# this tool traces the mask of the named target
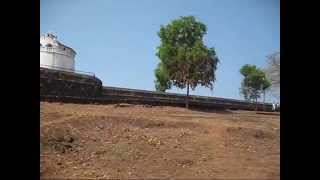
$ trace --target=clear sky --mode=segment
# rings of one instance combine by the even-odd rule
[[[254,64],[262,68],[266,66],[266,56],[280,49],[280,0],[41,0],[40,15],[40,30],[42,34],[49,32],[55,33],[61,42],[73,48],[77,52],[76,59],[76,69],[86,71],[93,72],[102,80],[104,85],[149,90],[154,90],[154,70],[159,61],[155,54],[160,41],[157,35],[161,25],[166,25],[172,20],[180,16],[193,15],[207,26],[207,34],[204,39],[207,46],[214,47],[220,60],[217,71],[217,79],[212,92],[209,88],[198,87],[190,94],[242,99],[239,90],[242,78],[239,71],[243,64]],[[184,93],[187,91],[173,88],[170,92]],[[268,94],[267,101],[272,102],[272,98]]]

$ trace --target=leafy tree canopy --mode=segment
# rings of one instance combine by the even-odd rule
[[[202,23],[198,21],[192,16],[186,16],[174,20],[169,24],[165,26],[161,26],[158,36],[160,37],[161,43],[157,50],[156,54],[160,60],[160,64],[155,72],[156,78],[156,88],[158,83],[163,85],[162,88],[170,88],[171,84],[180,88],[188,87],[187,94],[188,97],[189,87],[190,87],[194,90],[197,85],[213,88],[213,84],[216,78],[215,71],[217,68],[218,59],[215,50],[204,45],[203,37],[206,33],[206,26]]]
[[[250,65],[246,64],[240,69],[240,73],[244,76],[244,78],[241,85],[241,92],[246,100],[256,100],[256,102],[259,97],[260,99],[260,94],[270,87],[271,85],[270,81],[267,78],[265,72],[258,68],[254,65]]]

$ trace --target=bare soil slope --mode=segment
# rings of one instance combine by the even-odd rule
[[[150,178],[165,179],[172,178],[176,179],[185,178],[201,179],[205,178],[238,179],[280,179],[280,122],[278,114],[258,114],[254,112],[242,111],[206,112],[173,107],[166,107],[98,105],[85,105],[41,102],[41,178],[62,178],[125,179]]]

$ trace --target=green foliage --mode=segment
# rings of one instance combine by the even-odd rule
[[[257,67],[255,65],[251,65],[247,64],[245,65],[240,69],[240,73],[245,77],[246,77],[252,73],[253,72],[257,70]]]
[[[246,64],[240,69],[240,73],[244,76],[244,78],[241,84],[241,92],[246,100],[256,100],[256,102],[258,98],[260,98],[261,93],[262,93],[272,85],[266,77],[266,74],[260,69],[258,68],[254,65],[250,65]]]
[[[155,70],[155,77],[156,75],[155,86],[156,90],[161,92],[165,92],[166,90],[171,88],[171,82],[169,81],[169,77],[167,71],[164,66],[160,63],[159,63],[157,68]]]
[[[181,17],[172,21],[171,23],[165,26],[161,26],[158,36],[160,37],[161,43],[157,50],[156,54],[160,60],[160,64],[156,70],[156,87],[163,88],[169,88],[173,85],[181,88],[190,87],[194,90],[197,85],[213,88],[213,84],[215,80],[215,71],[217,68],[218,59],[214,49],[206,47],[203,42],[203,37],[206,33],[206,26],[202,23],[198,21],[192,16],[188,16],[186,17]]]

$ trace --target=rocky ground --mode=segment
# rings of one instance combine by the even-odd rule
[[[151,179],[183,179],[187,178],[200,179],[280,179],[280,114],[269,113],[259,114],[253,111],[211,111],[191,110],[175,107],[162,107],[123,105],[89,105],[54,103],[41,102],[41,139],[40,148],[41,164],[40,171],[42,179],[60,178],[85,179],[136,179],[140,178]]]

